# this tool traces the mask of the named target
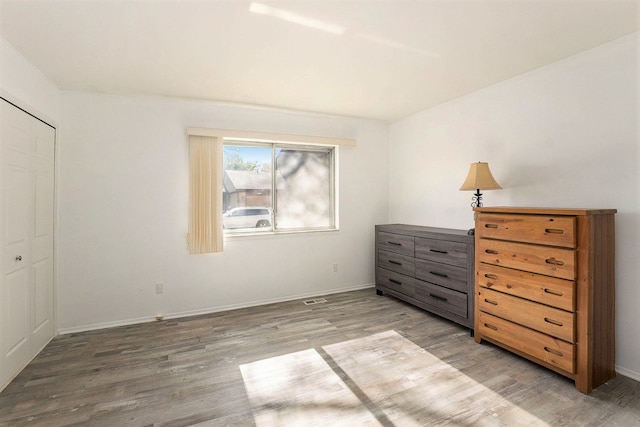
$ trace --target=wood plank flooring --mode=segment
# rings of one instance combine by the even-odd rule
[[[257,423],[241,370],[259,361],[312,350],[315,364],[326,362],[340,379],[335,381],[349,387],[373,422],[367,425],[475,425],[498,426],[538,425],[561,426],[640,426],[640,383],[622,376],[608,382],[588,396],[579,393],[570,380],[489,344],[476,344],[466,329],[388,296],[377,296],[372,289],[324,296],[328,302],[306,306],[300,300],[208,315],[59,336],[0,394],[0,426],[60,426],[75,425],[108,426],[253,426]],[[351,346],[346,341],[364,339],[389,330],[425,351],[423,355],[438,364],[438,371],[427,381],[411,378],[412,369],[398,369],[382,364],[377,372],[357,368],[366,362],[343,353],[335,355],[336,346]],[[314,411],[324,411],[320,425],[338,425],[346,419],[334,407],[314,405]],[[385,388],[388,392],[383,401],[375,398]],[[381,359],[385,358],[384,349],[376,349]],[[361,375],[380,376],[380,382]],[[420,360],[405,357],[408,363]],[[457,384],[452,387],[452,372]]]

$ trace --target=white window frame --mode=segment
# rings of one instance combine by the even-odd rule
[[[223,153],[225,146],[241,146],[271,148],[271,164],[272,168],[271,175],[271,231],[255,231],[244,229],[224,229],[224,236],[227,237],[267,235],[335,231],[339,230],[338,198],[338,164],[339,146],[335,144],[303,143],[298,143],[287,141],[268,141],[248,138],[226,137],[222,139]],[[276,184],[277,177],[276,172],[276,152],[277,148],[326,152],[330,154],[329,172],[330,187],[329,191],[330,215],[330,225],[321,227],[308,227],[277,229],[275,220],[278,208],[276,195],[277,191]]]

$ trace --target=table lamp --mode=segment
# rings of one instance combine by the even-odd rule
[[[490,171],[488,163],[484,162],[471,163],[468,174],[464,182],[460,188],[463,191],[476,191],[472,198],[472,207],[482,207],[482,194],[479,190],[484,190],[503,189],[495,180]]]

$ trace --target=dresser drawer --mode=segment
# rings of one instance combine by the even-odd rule
[[[387,269],[406,275],[414,276],[415,272],[415,258],[404,256],[399,254],[379,249],[378,252],[378,266]]]
[[[563,341],[518,325],[480,311],[477,315],[477,328],[476,333],[480,333],[483,336],[506,345],[536,358],[570,373],[575,373],[575,345],[567,343]]]
[[[492,214],[478,213],[476,221],[476,234],[481,238],[488,238],[546,245],[572,248],[576,248],[576,217],[566,216],[527,215],[507,214]]]
[[[380,268],[376,268],[376,285],[381,285],[411,297],[415,297],[415,279],[411,277],[406,276],[387,270]]]
[[[383,232],[378,232],[378,241],[377,239],[378,248],[408,256],[414,257],[414,237],[398,234]]]
[[[459,292],[433,284],[416,280],[416,285],[415,290],[416,296],[415,298],[423,302],[447,311],[462,317],[467,317],[467,294]]]
[[[569,342],[575,342],[575,317],[573,313],[568,312],[544,305],[484,288],[480,288],[478,292],[478,309],[504,319],[509,320],[536,330],[553,336]]]
[[[464,268],[454,266],[420,259],[415,259],[415,278],[439,285],[462,292],[468,293],[468,270]]]
[[[477,260],[482,263],[490,264],[517,269],[569,280],[575,280],[576,254],[574,250],[554,247],[538,246],[529,244],[506,242],[487,239],[478,239],[477,248]]]
[[[415,257],[432,261],[442,263],[463,267],[467,267],[467,245],[463,243],[441,240],[415,237]]]
[[[468,234],[466,230],[460,230],[400,224],[380,224],[375,226],[376,293],[383,296],[385,293],[472,329],[475,299],[473,295],[474,273],[473,269],[474,253],[474,236]]]
[[[575,292],[576,283],[572,281],[554,278],[527,272],[484,264],[478,264],[477,269],[477,284],[482,287],[488,288],[534,301],[568,311],[575,311],[575,303],[576,299]]]

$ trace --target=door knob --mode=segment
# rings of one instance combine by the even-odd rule
[[[21,255],[17,255],[19,256],[16,256],[15,260],[18,262],[22,260],[22,256]]]

